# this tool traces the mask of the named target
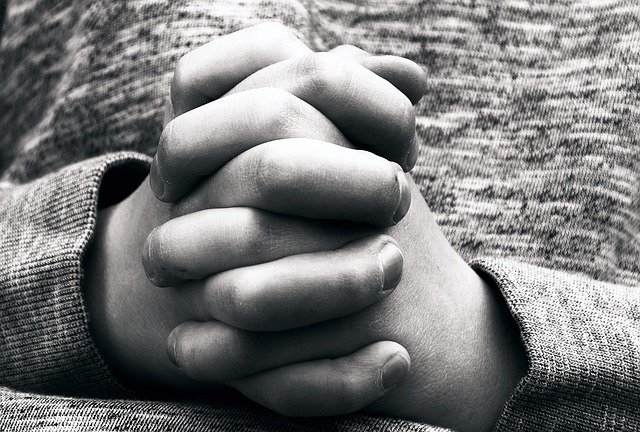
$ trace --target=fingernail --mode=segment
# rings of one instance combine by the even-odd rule
[[[407,172],[411,170],[415,165],[417,162],[419,155],[419,146],[416,139],[414,137],[414,141],[411,146],[409,152],[406,157],[405,166],[405,171]]]
[[[143,255],[143,267],[147,276],[149,280],[153,282],[155,279],[155,274],[151,260],[150,255],[151,254],[150,249],[150,242],[148,237],[144,244],[142,253]]]
[[[423,85],[421,93],[422,93],[422,97],[428,93],[430,87],[429,76],[426,70],[422,67],[421,66],[422,76],[422,81]]]
[[[402,276],[403,264],[403,257],[402,253],[398,247],[391,243],[386,243],[380,252],[379,257],[383,272],[384,279],[382,291],[385,292],[394,289],[398,284]]]
[[[403,354],[398,353],[387,361],[383,367],[381,373],[381,383],[384,390],[388,390],[397,385],[408,373],[410,366],[410,360],[406,358]]]
[[[399,189],[399,201],[395,212],[393,216],[393,222],[398,223],[405,216],[409,209],[411,202],[411,195],[408,182],[406,176],[402,170],[398,165],[399,170],[397,171],[396,176]]]
[[[174,365],[178,367],[180,367],[178,363],[177,357],[176,353],[177,339],[175,335],[175,331],[172,331],[169,336],[168,338],[167,345],[167,354],[169,358]]]
[[[162,198],[164,191],[164,180],[158,168],[158,166],[155,156],[151,165],[149,179],[150,187],[154,193],[158,198]]]

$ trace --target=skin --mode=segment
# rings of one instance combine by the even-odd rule
[[[442,234],[419,191],[412,182],[413,201],[409,213],[398,225],[381,231],[396,239],[404,255],[403,278],[390,296],[356,314],[302,329],[261,336],[260,340],[242,344],[242,356],[259,359],[259,367],[269,367],[314,358],[335,358],[377,340],[388,340],[397,342],[406,348],[411,357],[411,371],[403,383],[366,408],[371,412],[445,426],[460,431],[490,430],[495,424],[506,401],[526,369],[525,357],[520,345],[518,334],[498,293],[472,270],[451,247]],[[285,369],[265,372],[263,380],[271,385],[243,387],[242,379],[237,387],[251,398],[279,412],[297,415],[288,407],[296,403],[290,395],[297,377],[288,379]],[[208,354],[233,347],[208,344],[196,334],[189,334],[192,328],[207,329],[208,323],[190,323],[177,328],[173,337],[179,341],[183,365],[201,379],[206,379]],[[268,346],[271,350],[256,357],[254,347]],[[347,398],[356,397],[357,391],[346,389]],[[271,364],[271,354],[276,358]]]
[[[340,48],[331,54],[315,55],[279,26],[261,28],[281,43],[257,48],[249,32],[220,39],[180,62],[172,88],[172,111],[178,115],[165,130],[149,178],[130,197],[100,213],[94,245],[87,257],[87,298],[96,341],[117,372],[143,386],[155,383],[183,389],[214,389],[223,382],[273,410],[288,415],[333,415],[362,409],[465,430],[489,430],[526,367],[517,332],[498,294],[457,255],[440,231],[415,184],[401,172],[415,164],[414,121],[410,107],[424,87],[424,77],[403,59],[375,58],[353,47]],[[234,56],[236,62],[220,62],[220,56],[245,50],[254,55]],[[249,109],[264,100],[270,101],[261,110]],[[357,144],[385,157],[352,148]],[[240,138],[224,135],[236,131]]]
[[[405,215],[410,203],[408,184],[397,165],[366,151],[355,150],[336,123],[348,134],[351,123],[369,121],[363,116],[336,117],[335,124],[314,106],[283,89],[260,87],[263,78],[251,81],[259,87],[230,91],[247,77],[238,71],[250,73],[285,59],[300,58],[301,64],[315,65],[315,55],[281,26],[266,24],[230,35],[197,49],[178,64],[173,84],[169,115],[149,177],[125,200],[99,212],[95,238],[86,258],[86,295],[95,340],[116,372],[126,380],[141,387],[168,386],[184,389],[204,387],[173,366],[166,352],[166,341],[172,328],[192,318],[226,320],[239,327],[291,328],[352,313],[389,294],[379,287],[383,279],[380,252],[387,243],[396,243],[390,238],[376,235],[363,244],[346,244],[371,233],[371,226],[313,222],[308,219],[279,216],[259,208],[276,201],[291,209],[304,208],[308,217],[366,220],[382,227]],[[339,249],[323,258],[324,266],[318,266],[318,257],[307,260],[315,270],[304,283],[308,290],[322,285],[313,305],[300,301],[305,308],[294,310],[284,323],[275,323],[246,314],[244,320],[237,317],[244,309],[211,301],[223,298],[219,290],[238,291],[261,273],[264,291],[285,298],[282,284],[271,290],[268,285],[275,271],[294,288],[300,265],[283,259],[261,269],[227,272],[223,270],[278,259],[296,253]],[[418,66],[404,59],[388,56],[370,63],[390,74],[396,65],[405,85],[414,80],[406,95],[383,80],[391,98],[402,109],[383,120],[390,127],[407,124],[413,129],[413,119],[406,120],[410,97],[416,100],[424,78]],[[354,61],[345,66],[345,56],[333,56],[344,72],[343,81],[321,78],[314,67],[290,76],[290,80],[331,83],[341,88],[354,73],[376,84],[383,79]],[[374,94],[332,91],[325,95],[338,103],[359,98],[361,106],[375,101]],[[399,352],[409,358],[404,349],[391,342],[378,345],[376,368]],[[309,185],[308,193],[292,201],[286,178],[294,178]],[[296,239],[283,248],[269,247],[273,242],[264,233],[288,233]],[[303,163],[322,168],[328,177],[343,180],[326,183],[316,181],[323,170],[300,171]],[[388,144],[401,149],[400,157],[410,152],[414,140],[395,140]],[[200,68],[187,73],[194,56],[214,78],[199,76]],[[255,53],[255,30],[268,42],[269,50]],[[341,307],[336,307],[333,293],[343,291],[351,286],[351,301],[344,295]],[[233,61],[221,62],[217,54],[247,50]],[[344,181],[362,184],[358,193],[345,194]],[[206,246],[220,257],[232,257],[225,262],[209,261]],[[173,267],[158,260],[158,256],[184,260]],[[284,175],[260,179],[253,174],[265,170]],[[197,106],[191,102],[222,96],[226,97]],[[174,118],[174,109],[187,106],[190,110]],[[250,250],[260,247],[262,254],[244,253],[241,245]],[[219,205],[248,207],[229,209],[212,209]],[[344,204],[356,198],[358,206]],[[246,58],[257,63],[246,66]],[[382,391],[368,397],[373,401]],[[225,81],[235,73],[235,81]],[[157,239],[173,239],[161,244]],[[363,53],[352,47],[348,52]],[[213,240],[209,246],[201,240]],[[215,87],[198,87],[204,83]]]

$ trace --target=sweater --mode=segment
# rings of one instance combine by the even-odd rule
[[[351,43],[373,53],[404,56],[422,65],[428,73],[428,90],[416,109],[420,156],[412,174],[448,240],[471,265],[498,287],[520,329],[530,368],[506,404],[496,431],[640,430],[640,108],[640,7],[632,0],[399,0],[161,0],[157,1],[1,0],[0,71],[0,431],[87,430],[279,430],[428,431],[438,427],[357,414],[323,419],[287,419],[259,407],[188,401],[136,400],[121,388],[92,341],[82,295],[83,257],[95,226],[99,188],[105,175],[146,170],[162,129],[163,108],[176,59],[188,51],[219,36],[264,21],[280,21],[317,51]],[[132,189],[141,176],[130,176]]]

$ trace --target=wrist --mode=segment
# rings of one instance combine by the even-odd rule
[[[513,318],[506,303],[494,281],[480,277],[474,272],[476,281],[475,316],[476,325],[473,341],[477,357],[470,357],[476,362],[477,368],[471,368],[475,375],[471,378],[475,388],[472,413],[460,430],[487,431],[492,430],[498,421],[508,400],[519,382],[525,375],[528,367],[526,353],[517,324]]]
[[[140,243],[144,238],[137,228],[141,219],[140,214],[136,214],[132,209],[144,209],[142,198],[147,181],[140,182],[136,190],[124,197],[113,191],[121,185],[117,177],[106,178],[101,187],[99,203],[92,239],[88,246],[84,259],[83,296],[89,323],[89,329],[95,346],[112,371],[122,382],[132,382],[129,366],[122,355],[123,350],[120,320],[126,319],[119,306],[127,296],[124,288],[136,279],[133,269],[136,265],[136,243]]]
[[[500,417],[505,403],[526,371],[526,358],[517,327],[497,287],[480,277],[459,255],[451,246],[432,217],[416,188],[411,208],[406,218],[389,232],[399,243],[405,257],[402,281],[395,293],[389,298],[396,310],[392,316],[408,315],[402,326],[413,330],[397,340],[407,347],[412,359],[412,371],[401,389],[372,406],[373,412],[401,417],[446,427],[463,432],[491,430]]]
[[[83,296],[89,323],[89,328],[93,342],[103,358],[109,365],[113,371],[117,373],[112,357],[112,352],[108,329],[107,303],[106,298],[108,286],[106,263],[107,247],[106,235],[108,225],[112,218],[113,206],[98,211],[96,219],[93,237],[87,248],[84,260]]]

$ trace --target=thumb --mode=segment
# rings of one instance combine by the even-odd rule
[[[250,399],[280,414],[297,417],[318,416],[330,416],[350,413],[361,409],[378,399],[390,389],[396,386],[408,373],[410,366],[410,358],[408,352],[399,344],[389,341],[384,341],[371,344],[350,355],[334,359],[326,359],[304,362],[276,368],[234,381],[230,384]]]

